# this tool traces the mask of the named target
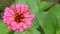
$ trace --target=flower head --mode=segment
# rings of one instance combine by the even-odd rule
[[[27,5],[25,5],[18,3],[16,6],[14,5],[11,6],[11,8],[6,7],[5,10],[3,18],[4,23],[7,24],[8,24],[8,30],[13,30],[23,32],[25,28],[31,28],[31,21],[35,16],[33,13],[32,15],[30,10],[29,10]]]

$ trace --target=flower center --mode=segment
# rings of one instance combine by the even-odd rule
[[[17,23],[23,22],[24,20],[24,15],[22,14],[16,13],[14,19]]]

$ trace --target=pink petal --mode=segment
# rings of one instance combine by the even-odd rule
[[[30,14],[32,12],[30,10],[26,10],[28,11],[24,12],[25,17],[26,16]]]
[[[5,24],[7,23],[7,19],[3,16],[3,20]]]
[[[14,14],[12,10],[11,11],[8,7],[6,8],[5,9],[4,15],[7,16],[12,16]]]
[[[19,2],[16,6],[17,12],[19,11],[20,13],[20,4]]]
[[[3,19],[12,20],[14,19],[10,16],[3,16]]]
[[[26,26],[27,25],[31,25],[31,22],[29,21],[25,21]]]
[[[21,4],[19,2],[16,6],[16,8],[19,8],[20,9]]]
[[[26,18],[26,20],[31,20],[36,17],[34,16],[36,15],[33,14],[25,16]]]
[[[15,26],[16,24],[16,22],[12,21],[11,24],[11,26]]]
[[[15,13],[17,13],[17,10],[16,6],[12,5],[11,8],[14,12]]]
[[[10,25],[11,23],[11,21],[7,21],[7,24]]]
[[[18,28],[17,30],[16,28],[16,32],[19,32]]]
[[[31,28],[31,25],[29,25],[28,28]]]
[[[21,5],[20,8],[22,10],[20,10],[22,14],[24,11],[23,5]]]
[[[24,8],[27,12],[28,8],[28,5],[23,5]]]
[[[23,24],[23,28],[27,28],[27,26],[24,22]]]
[[[11,23],[10,24],[11,21],[6,19],[2,20],[5,22],[3,23],[10,25]]]
[[[19,23],[16,24],[16,29],[19,29],[21,27]]]
[[[10,13],[13,15],[16,13],[12,10],[10,10]]]
[[[26,5],[21,4],[21,13],[29,11],[28,10],[28,6]]]
[[[10,25],[10,22],[14,20],[12,18],[7,16],[3,16],[3,19],[4,23]]]
[[[16,29],[15,25],[13,28],[12,26],[12,30],[16,30]]]
[[[22,27],[18,30],[21,32],[25,31],[24,30]]]
[[[27,5],[23,5],[24,11],[25,12],[29,11],[28,10],[28,6]]]
[[[11,30],[11,26],[8,26],[8,30]]]
[[[5,24],[7,24],[7,20],[3,19],[5,20],[3,20]]]

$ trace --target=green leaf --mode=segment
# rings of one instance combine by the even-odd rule
[[[60,34],[60,30],[58,31],[57,32],[56,34]]]
[[[44,29],[43,31],[44,22],[45,24],[44,19],[45,19],[47,14],[49,13],[47,12],[39,12],[41,13],[38,12],[37,18],[39,22],[39,26],[40,25],[38,29],[41,33],[41,34],[45,34]]]
[[[39,10],[40,12],[40,5],[42,1],[40,0],[36,0]]]
[[[13,34],[27,34],[27,31],[23,31],[25,32],[16,32]]]
[[[29,33],[32,34],[41,34],[38,30],[34,29]]]
[[[57,5],[50,9],[49,12],[53,14],[57,17],[57,23],[59,27],[60,25],[60,5],[57,4]]]
[[[39,13],[38,11],[37,18],[39,22],[40,26],[43,26],[44,22],[43,21],[48,13],[49,12],[41,12]]]
[[[15,0],[14,4],[16,4],[20,2],[22,4],[26,4],[26,0]]]
[[[57,27],[56,32],[56,34],[60,34],[60,27]]]
[[[27,3],[29,7],[32,12],[32,13],[37,14],[39,10],[38,7],[36,0],[26,0],[26,4]]]
[[[56,30],[56,22],[57,24],[56,18],[53,14],[49,13],[48,13],[43,21],[44,21],[43,27],[42,27],[45,33],[46,34],[55,34]]]
[[[39,8],[42,1],[40,0],[36,0],[36,1],[38,5]]]
[[[51,7],[52,3],[53,2],[49,2],[43,1],[44,2],[40,2],[39,9],[41,11],[43,11]]]
[[[56,30],[55,26],[56,24],[56,18],[52,13],[48,12],[41,12],[39,16],[38,14],[38,17],[37,17],[39,21],[39,23],[45,33],[46,34],[55,34]]]
[[[58,3],[57,5],[50,9],[49,12],[50,12],[56,16],[59,17],[60,15],[60,5]]]
[[[7,25],[4,25],[3,21],[0,19],[0,34],[6,34],[10,31],[7,30]]]
[[[56,34],[59,34],[60,32],[60,5],[58,3],[57,5],[50,9],[49,12],[53,14],[54,14],[54,17],[55,15],[57,19],[56,28],[57,32],[56,30]]]
[[[14,34],[15,31],[12,30],[7,33],[8,34]]]
[[[34,20],[32,20],[32,28],[38,28],[39,27],[39,23],[37,17],[36,19],[36,16]]]

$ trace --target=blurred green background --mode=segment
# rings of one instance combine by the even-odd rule
[[[0,0],[0,34],[60,34],[60,0]],[[13,4],[17,4],[19,2],[22,4],[27,4],[28,5],[30,10],[32,10],[32,13],[36,15],[36,17],[32,22],[32,28],[30,29],[25,30],[23,33],[19,32],[9,31],[7,29],[8,26],[5,24],[3,22],[2,15],[3,17],[4,9],[7,7],[9,7]]]

